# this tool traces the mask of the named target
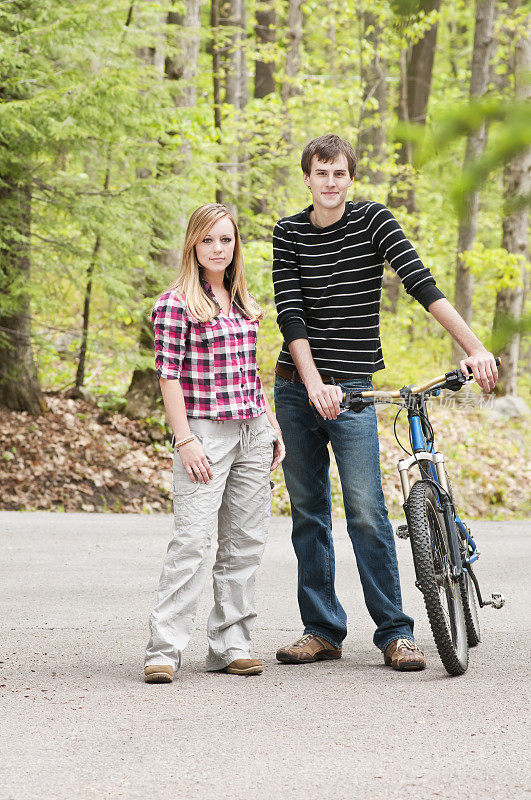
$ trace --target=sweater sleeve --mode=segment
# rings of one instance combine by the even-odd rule
[[[300,271],[297,251],[291,234],[280,223],[276,224],[273,233],[273,280],[275,299],[278,314],[277,321],[286,345],[296,339],[303,338],[308,339],[306,324],[306,318],[300,282]]]
[[[186,346],[186,339],[189,325],[185,301],[174,292],[170,291],[163,294],[155,303],[152,313],[152,319],[154,330],[155,358],[156,371],[158,376],[166,379],[173,380],[180,378]]]
[[[438,288],[430,270],[423,265],[415,249],[405,235],[401,227],[391,212],[383,205],[379,203],[370,203],[367,208],[366,215],[367,229],[376,250],[381,257],[386,260],[399,276],[408,294],[412,296],[427,310],[431,303],[445,296]]]

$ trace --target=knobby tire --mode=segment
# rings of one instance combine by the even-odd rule
[[[467,635],[468,647],[476,647],[481,641],[481,635],[475,586],[470,576],[467,572],[461,585],[463,606]],[[473,554],[461,530],[458,529],[463,556]],[[454,501],[452,487],[448,474],[446,473],[447,482],[451,499]]]
[[[479,644],[481,640],[481,636],[475,587],[469,574],[467,572],[461,585],[463,606],[468,643],[469,647],[473,647]]]
[[[463,595],[467,593],[464,574],[457,580],[452,579],[450,573],[451,563],[448,534],[443,516],[439,508],[434,489],[430,483],[418,480],[411,489],[406,506],[406,512],[415,569],[418,583],[421,589],[434,639],[443,665],[450,675],[462,675],[468,667],[468,647]]]

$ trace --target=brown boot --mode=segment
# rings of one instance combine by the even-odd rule
[[[313,634],[307,634],[302,637],[291,645],[279,649],[276,654],[277,660],[283,663],[297,664],[310,663],[321,660],[336,659],[341,658],[342,654],[341,648],[337,648],[321,637]]]
[[[384,659],[385,665],[390,666],[395,670],[400,671],[406,671],[423,670],[426,666],[426,660],[423,653],[412,640],[403,638],[390,642],[384,653]]]
[[[242,658],[233,661],[221,671],[229,674],[242,675],[257,675],[263,673],[263,667],[262,662],[256,659],[246,659]]]
[[[145,682],[150,683],[171,683],[173,680],[173,668],[168,665],[153,665],[149,666],[146,666],[144,672],[145,678]]]

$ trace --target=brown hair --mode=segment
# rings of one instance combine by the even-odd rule
[[[351,144],[335,135],[328,134],[312,140],[304,148],[301,159],[301,166],[302,170],[305,175],[310,175],[312,160],[315,155],[319,161],[326,163],[332,161],[340,155],[344,155],[347,161],[350,178],[354,178],[356,173],[356,158],[354,150]]]
[[[169,289],[177,289],[185,295],[187,307],[191,315],[202,322],[210,321],[219,315],[219,308],[203,289],[200,279],[201,266],[197,259],[195,246],[208,232],[218,220],[226,217],[232,222],[235,238],[235,247],[232,261],[225,271],[225,282],[230,293],[231,302],[235,299],[249,319],[256,320],[263,318],[264,312],[247,289],[241,242],[236,222],[230,211],[223,205],[211,203],[200,206],[192,213],[187,226],[180,267]]]

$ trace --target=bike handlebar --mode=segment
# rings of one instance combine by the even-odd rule
[[[465,376],[460,369],[455,369],[431,379],[425,383],[419,386],[405,386],[401,389],[397,389],[389,391],[381,390],[364,391],[354,390],[349,390],[343,393],[343,403],[349,398],[362,400],[371,399],[375,401],[385,402],[391,399],[404,398],[406,394],[420,394],[434,388],[447,388],[453,391],[457,391],[461,389],[464,384],[473,379],[473,375],[471,370],[468,366],[469,375]],[[498,367],[501,362],[500,358],[496,358],[495,362]]]

